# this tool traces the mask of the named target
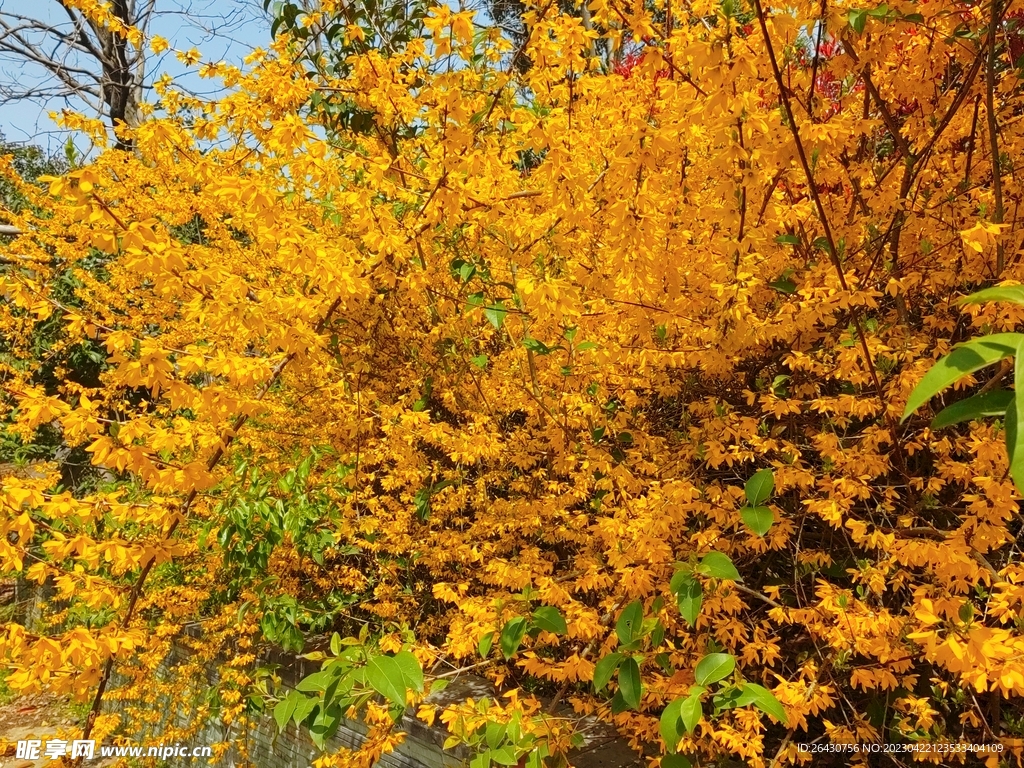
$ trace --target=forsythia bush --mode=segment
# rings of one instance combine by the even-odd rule
[[[44,628],[6,624],[0,646],[13,690],[66,692],[95,705],[85,727],[91,738],[110,739],[184,707],[195,727],[213,715],[238,723],[272,707],[283,721],[330,717],[298,699],[279,705],[272,676],[253,665],[268,643],[310,653],[312,637],[344,635],[311,656],[365,663],[384,698],[450,724],[454,738],[490,750],[485,761],[564,760],[577,720],[548,716],[550,699],[613,724],[652,765],[870,764],[868,754],[818,755],[798,751],[797,743],[923,742],[952,748],[900,754],[901,763],[1004,765],[1021,757],[1024,718],[1024,570],[1019,561],[1020,513],[998,419],[931,431],[928,416],[1012,368],[980,372],[900,424],[911,389],[957,341],[1016,328],[1024,316],[1016,304],[957,305],[974,288],[1024,279],[1018,217],[1024,33],[1008,2],[897,1],[875,7],[803,0],[788,4],[593,0],[587,24],[549,2],[528,10],[528,37],[520,50],[444,5],[426,17],[431,36],[396,51],[354,55],[342,77],[307,72],[292,37],[251,55],[247,71],[204,63],[201,75],[224,80],[228,96],[206,103],[158,82],[161,110],[135,131],[131,153],[111,150],[42,188],[19,186],[29,205],[3,216],[25,233],[0,245],[0,372],[4,451],[46,458],[4,478],[0,502],[0,564],[7,575],[53,585]],[[439,711],[418,706],[430,683],[468,667],[493,679],[503,696]],[[386,706],[369,692],[355,706],[372,729],[364,749],[324,757],[320,764],[367,765],[402,739]],[[223,665],[214,690],[201,689],[196,668],[156,674],[176,637]],[[358,131],[314,125],[306,105],[340,93],[373,121]],[[67,123],[104,142],[103,128],[70,115]],[[970,743],[1003,744],[1002,754],[956,751]],[[102,23],[104,7],[74,0]],[[602,67],[598,44],[619,63]]]

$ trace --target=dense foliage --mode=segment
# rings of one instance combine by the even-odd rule
[[[503,696],[418,715],[441,720],[489,761],[557,764],[573,742],[574,717],[547,717],[546,700],[613,722],[637,750],[667,768],[734,758],[752,766],[867,763],[869,756],[799,753],[798,742],[1004,743],[1003,754],[925,750],[893,759],[998,764],[1020,754],[1024,725],[1024,570],[1019,562],[1020,513],[998,418],[931,430],[927,420],[944,406],[1008,377],[1012,351],[899,423],[913,387],[957,341],[1016,329],[1023,311],[1016,303],[957,304],[982,285],[1020,281],[1021,22],[1007,4],[935,0],[877,5],[593,0],[586,23],[549,2],[528,10],[519,48],[466,13],[435,6],[422,22],[427,33],[389,51],[371,46],[328,68],[289,33],[242,71],[180,53],[231,91],[207,104],[159,82],[160,110],[134,131],[133,153],[112,149],[39,189],[6,173],[29,204],[2,214],[25,233],[1,244],[0,369],[4,446],[60,445],[30,471],[4,477],[0,521],[2,570],[56,587],[45,629],[6,625],[0,647],[14,690],[68,692],[95,705],[85,729],[101,740],[166,716],[166,702],[235,723],[267,709],[324,735],[347,712],[372,726],[364,749],[324,757],[319,765],[366,765],[400,740],[393,717],[462,667],[491,677]],[[253,662],[268,643],[325,659],[323,675],[286,698]],[[155,675],[174,638],[198,646],[196,661],[227,658],[210,691],[193,668]],[[341,7],[324,0],[323,16],[295,14],[288,29],[324,28]],[[96,469],[83,480],[61,472],[68,451],[78,451]],[[68,123],[102,141],[103,127],[69,115]],[[348,43],[366,34],[356,22],[332,33]],[[328,98],[359,124],[313,107]],[[99,20],[101,5],[73,0]]]

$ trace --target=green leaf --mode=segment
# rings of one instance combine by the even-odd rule
[[[868,15],[877,18],[883,19],[887,17],[890,9],[887,4],[884,3],[874,8],[867,11]]]
[[[623,698],[621,690],[619,690],[614,695],[610,704],[612,714],[619,714],[629,709],[629,706]]]
[[[981,290],[959,300],[958,303],[962,305],[973,304],[979,304],[989,302],[1008,302],[1024,306],[1024,285],[1002,285]]]
[[[1005,420],[1005,437],[1010,467],[1009,471],[1018,490],[1024,489],[1024,431],[1019,429],[1019,422],[1020,414],[1024,412],[1024,340],[1017,352],[1015,363],[1015,397],[1007,409]]]
[[[679,609],[681,615],[691,627],[695,626],[702,605],[703,591],[701,583],[691,575],[685,573],[679,580],[678,589],[672,589],[676,595]]]
[[[486,318],[496,329],[500,329],[508,310],[500,303],[485,308],[483,311]]]
[[[665,634],[665,628],[660,620],[656,620],[650,636],[651,646],[653,648],[657,648],[663,643]]]
[[[993,334],[958,345],[948,354],[935,363],[915,388],[911,394],[901,420],[901,424],[923,404],[964,376],[1014,354],[1024,335],[1015,333]]]
[[[757,506],[762,504],[769,499],[774,488],[774,475],[771,469],[766,468],[758,471],[747,481],[744,488],[746,497],[751,506]]]
[[[302,724],[308,718],[310,714],[318,704],[318,700],[313,698],[303,697],[296,705],[292,717],[293,721],[297,726]]]
[[[680,709],[680,717],[685,728],[688,733],[692,733],[699,722],[703,714],[700,696],[699,694],[693,694],[684,699]]]
[[[787,724],[787,716],[784,708],[775,696],[765,687],[752,683],[744,683],[741,689],[738,706],[744,706],[751,703],[763,712],[775,718],[783,724]]]
[[[414,499],[414,506],[417,517],[420,522],[424,522],[429,518],[430,510],[430,501],[431,493],[429,488],[422,488],[416,492]]]
[[[1013,392],[1005,390],[996,390],[975,395],[948,406],[938,413],[933,419],[930,426],[933,431],[958,423],[995,416],[1000,416],[1004,414],[1013,398]]]
[[[867,15],[867,11],[864,9],[850,9],[848,16],[849,24],[858,34],[862,34],[864,32]]]
[[[490,759],[499,765],[510,766],[518,765],[518,758],[515,756],[514,751],[511,747],[506,746],[501,748],[491,750],[490,755]]]
[[[340,655],[342,648],[340,635],[336,632],[331,636],[330,647],[332,655],[336,656]]]
[[[705,656],[699,661],[695,669],[695,680],[698,685],[705,686],[723,679],[733,672],[735,665],[735,659],[732,655],[724,653],[713,653]]]
[[[595,692],[599,692],[605,688],[624,657],[622,653],[612,653],[599,660],[595,666],[593,677],[593,683]]]
[[[739,573],[728,556],[720,552],[713,551],[706,554],[702,559],[698,567],[698,571],[718,579],[740,581],[742,580]]]
[[[567,626],[564,618],[561,614],[558,609],[552,606],[541,606],[534,611],[533,616],[533,624],[543,630],[557,634],[565,634],[567,631]]]
[[[283,732],[286,726],[291,719],[299,699],[305,698],[299,692],[292,690],[286,698],[280,701],[275,707],[273,711],[273,716],[279,728],[279,732]]]
[[[552,350],[544,343],[536,339],[529,337],[525,337],[522,342],[524,347],[536,354],[543,355],[549,354]]]
[[[762,506],[751,507],[747,506],[740,509],[740,514],[745,524],[754,532],[759,536],[764,536],[768,531],[774,522],[774,514],[768,507]]]
[[[320,671],[307,676],[300,681],[296,686],[296,691],[307,692],[323,692],[333,680],[333,676],[328,671]]]
[[[799,236],[795,234],[780,234],[775,238],[775,242],[779,244],[796,246],[800,244],[801,240]]]
[[[404,706],[406,701],[406,685],[402,667],[394,658],[382,655],[371,657],[368,661],[366,669],[366,681],[377,692],[396,705]]]
[[[797,289],[797,286],[795,282],[789,278],[781,278],[768,283],[769,286],[787,295],[795,293]]]
[[[506,724],[500,723],[495,721],[491,721],[486,724],[485,731],[485,739],[487,744],[490,749],[496,749],[501,744],[505,737],[507,729]]]
[[[741,693],[739,688],[733,686],[722,690],[713,696],[712,701],[716,714],[726,709],[741,706],[740,701]]]
[[[620,665],[618,672],[619,690],[625,703],[632,709],[639,709],[642,693],[642,686],[639,667],[635,659],[627,656]]]
[[[661,768],[692,768],[692,762],[685,756],[678,754],[672,754],[661,757]]]
[[[639,638],[643,621],[643,611],[641,602],[638,600],[634,600],[622,611],[616,625],[616,633],[621,644],[627,644]]]
[[[488,657],[492,647],[495,632],[490,632],[483,636],[478,645],[478,652],[481,657],[485,659]]]
[[[393,657],[394,661],[398,664],[403,676],[405,688],[410,688],[417,692],[422,692],[424,688],[424,676],[419,662],[415,655],[408,651],[401,651]]]
[[[591,341],[585,341],[576,346],[575,349],[577,351],[584,351],[592,349],[599,347],[598,346],[597,342]]]
[[[681,709],[684,702],[684,698],[678,698],[671,702],[663,711],[660,721],[660,732],[668,752],[674,753],[684,728],[681,717]]]
[[[500,638],[500,645],[503,655],[506,660],[511,658],[518,649],[521,642],[528,628],[528,623],[526,619],[522,617],[516,617],[507,622],[502,630]]]
[[[471,358],[470,360],[472,364],[481,369],[485,369],[488,363],[488,358],[486,354],[481,354]]]

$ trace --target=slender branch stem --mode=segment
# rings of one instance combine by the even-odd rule
[[[760,0],[754,0],[754,7],[765,42],[773,74],[784,108],[789,128],[794,140],[798,157],[808,185],[808,192],[812,199],[828,245],[828,255],[836,271],[841,288],[848,292],[849,288],[839,256],[832,227],[818,191],[796,121],[795,114],[768,31],[765,13]],[[863,352],[866,366],[882,408],[883,417],[889,427],[897,454],[902,463],[902,447],[899,440],[898,426],[888,408],[889,404],[877,374],[858,309],[851,306],[851,315]]]
[[[82,739],[87,740],[101,711],[103,698],[112,673],[116,657],[112,653],[105,664],[90,711],[84,725]],[[134,617],[143,588],[155,562],[155,556],[146,563],[132,587],[126,611],[120,623],[121,628],[127,628]],[[230,428],[222,434],[220,445],[207,461],[206,469],[208,473],[218,465],[240,430],[248,420],[248,415],[242,414],[235,419]],[[295,357],[296,353],[292,352],[278,363],[273,370],[270,378],[261,389],[255,400],[261,401],[278,381],[285,368]],[[182,503],[178,514],[167,530],[164,538],[169,538],[177,528],[181,520],[185,519],[198,495],[197,491],[193,488]],[[339,296],[330,306],[315,328],[316,333],[322,332],[342,302]],[[83,758],[79,757],[73,764],[79,766]]]
[[[990,24],[986,71],[986,111],[992,169],[992,179],[995,208],[992,217],[993,223],[1002,224],[1004,214],[1002,185],[999,155],[998,132],[994,95],[996,58],[995,43],[996,30],[1000,20],[999,7],[999,0],[990,0]],[[1004,248],[1000,239],[996,248],[996,264],[995,275],[997,279],[1004,269]]]

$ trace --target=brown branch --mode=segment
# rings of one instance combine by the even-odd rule
[[[994,95],[996,58],[995,39],[996,29],[1000,19],[999,8],[999,0],[990,0],[990,19],[989,40],[986,71],[986,112],[992,168],[992,178],[995,207],[992,218],[993,223],[1002,224],[1004,215],[1002,184],[999,157],[998,130]],[[995,276],[997,280],[1004,267],[1004,248],[1000,238],[996,248],[996,263]]]
[[[765,42],[773,75],[784,107],[788,125],[794,140],[799,160],[808,184],[808,192],[814,202],[818,218],[823,228],[828,246],[828,255],[836,271],[841,288],[848,293],[849,287],[839,257],[833,230],[817,188],[796,121],[788,90],[785,86],[774,48],[767,27],[766,17],[760,0],[754,0],[754,7]],[[859,310],[851,306],[850,312],[864,355],[866,367],[872,381],[882,408],[883,417],[888,424],[897,454],[902,463],[902,448],[899,438],[898,427],[891,413],[871,355]]]

